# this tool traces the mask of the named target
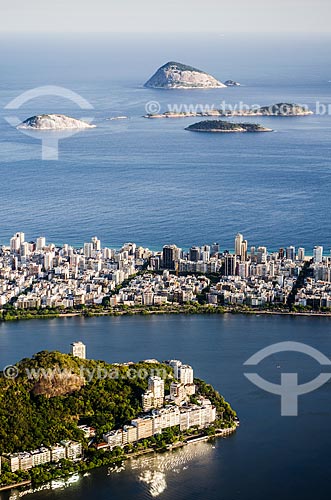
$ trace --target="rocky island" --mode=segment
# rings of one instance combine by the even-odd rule
[[[27,119],[17,126],[18,129],[50,130],[80,129],[92,128],[96,127],[84,121],[77,119],[61,114],[43,114],[33,116]]]
[[[302,106],[297,104],[291,103],[278,103],[268,106],[264,106],[259,108],[258,107],[256,111],[252,110],[252,114],[263,116],[304,116],[314,114],[307,106]]]
[[[222,133],[251,132],[249,133],[264,132],[270,132],[274,130],[264,127],[258,124],[244,123],[233,123],[225,121],[219,120],[208,120],[200,122],[188,126],[185,130],[196,132]]]
[[[236,105],[231,109],[209,109],[203,110],[203,106],[199,104],[200,111],[167,111],[163,113],[144,115],[144,118],[154,119],[155,118],[170,118],[203,117],[212,117],[261,116],[286,117],[303,116],[311,115],[314,113],[306,106],[302,106],[291,103],[279,103],[267,106],[259,106],[243,109],[236,109]]]
[[[226,88],[226,85],[216,79],[212,76],[196,68],[177,62],[171,61],[161,66],[151,78],[146,82],[144,86],[150,88],[177,89],[203,89]]]
[[[228,80],[224,82],[224,85],[228,87],[238,86],[242,86],[241,85],[240,83],[233,80]]]

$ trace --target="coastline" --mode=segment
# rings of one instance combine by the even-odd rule
[[[22,313],[17,316],[12,316],[9,318],[0,317],[0,323],[21,321],[25,320],[40,319],[69,318],[78,317],[87,319],[93,317],[103,317],[140,316],[167,315],[179,315],[179,314],[192,316],[197,315],[201,315],[228,314],[233,315],[278,316],[309,317],[331,317],[331,311],[298,311],[284,310],[250,309],[233,308],[225,306],[214,306],[207,305],[197,307],[195,311],[191,306],[177,306],[156,309],[148,308],[139,309],[134,307],[126,309],[107,309],[97,310],[93,307],[78,311],[57,312],[43,314],[40,312],[27,309],[26,314]]]
[[[149,448],[124,454],[120,462],[114,460],[113,466],[119,466],[125,462],[146,455],[168,452],[182,448],[188,445],[207,441],[218,438],[225,438],[236,432],[238,425],[233,426],[225,429],[216,429],[214,435],[202,435],[187,437],[183,441],[179,441],[167,446],[166,450],[162,449]],[[13,490],[17,488],[19,492],[17,498],[24,496],[29,493],[33,493],[33,491],[23,489],[23,488],[32,484],[31,480],[27,480],[21,482],[0,487],[0,491],[6,491]],[[76,475],[83,476],[87,472],[81,471],[79,472],[74,472],[64,477],[60,478],[64,480]],[[108,466],[104,464],[101,464],[88,470],[90,471],[102,468]],[[37,489],[51,483],[52,480],[35,486]],[[31,489],[33,490],[36,488],[32,487]]]

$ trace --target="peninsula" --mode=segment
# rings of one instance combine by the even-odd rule
[[[264,127],[258,124],[244,123],[238,123],[228,122],[220,120],[207,120],[200,122],[188,126],[185,130],[196,132],[219,133],[243,133],[247,132],[251,133],[266,132],[270,132],[274,130]]]
[[[17,126],[18,129],[46,130],[57,130],[74,129],[78,129],[95,128],[95,125],[90,124],[84,121],[80,120],[61,114],[44,114],[33,116],[27,119]]]
[[[213,387],[194,376],[192,367],[177,360],[162,362],[153,359],[135,363],[109,364],[105,362],[85,359],[86,347],[82,342],[74,342],[71,346],[71,354],[43,351],[36,354],[30,359],[26,358],[1,372],[0,383],[2,398],[1,409],[0,449],[1,461],[0,487],[30,481],[32,486],[104,465],[117,464],[128,457],[151,451],[165,450],[170,446],[184,446],[194,437],[207,439],[213,436],[222,436],[234,431],[239,423],[235,411]],[[13,408],[17,409],[14,419],[12,414]]]
[[[150,79],[143,85],[148,88],[175,89],[203,89],[226,88],[226,85],[222,83],[207,73],[206,73],[199,69],[178,62],[170,61],[160,67]]]

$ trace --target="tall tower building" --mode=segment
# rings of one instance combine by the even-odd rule
[[[238,233],[235,238],[235,255],[237,256],[241,256],[242,247],[243,239],[243,235],[239,233]]]
[[[41,251],[46,245],[46,238],[44,237],[38,237],[36,241],[36,249],[37,251]]]
[[[267,261],[267,249],[266,247],[260,246],[257,250],[257,263],[260,264],[265,264]]]
[[[247,249],[248,245],[247,240],[243,240],[242,245],[241,243],[241,248],[240,257],[242,262],[245,262],[247,259]]]
[[[198,262],[200,259],[200,248],[196,246],[194,246],[190,248],[189,253],[189,260],[194,262]]]
[[[25,241],[25,237],[24,233],[23,233],[19,232],[21,233],[16,233],[10,240],[10,249],[11,253],[19,253],[21,246],[24,242]]]
[[[236,273],[236,256],[229,254],[225,256],[224,267],[224,275],[227,276],[234,276]]]
[[[179,379],[181,383],[185,385],[188,384],[193,384],[193,380],[194,378],[193,373],[193,369],[191,366],[187,365],[181,365],[179,369]]]
[[[173,368],[174,374],[175,379],[179,380],[179,373],[180,367],[182,364],[182,362],[178,360],[170,360],[169,365]]]
[[[313,252],[313,256],[315,264],[316,263],[321,263],[323,260],[323,246],[315,246]]]
[[[179,248],[175,245],[165,245],[163,248],[162,258],[163,266],[164,269],[174,270],[177,262],[179,262],[181,249]]]
[[[94,237],[93,236],[91,240],[92,242],[93,250],[96,251],[100,251],[101,249],[101,243],[99,239],[95,236]]]
[[[214,256],[220,252],[220,244],[217,242],[216,242],[211,245],[211,256]]]
[[[90,258],[92,255],[93,247],[93,243],[84,243],[84,256],[88,258]]]
[[[159,377],[155,376],[153,377],[149,377],[148,382],[148,389],[142,396],[142,403],[144,411],[148,411],[153,408],[159,408],[163,406],[164,402],[164,380]]]
[[[294,261],[295,259],[296,253],[295,248],[294,246],[290,246],[286,248],[286,259]]]
[[[303,261],[305,258],[305,248],[300,247],[298,250],[298,259],[299,261]]]

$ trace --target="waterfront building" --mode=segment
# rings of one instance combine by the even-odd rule
[[[162,260],[162,266],[164,269],[175,270],[176,266],[176,263],[178,263],[180,259],[180,257],[181,249],[179,248],[175,245],[165,245],[164,247],[163,245]]]
[[[173,369],[175,379],[179,380],[179,370],[182,363],[180,360],[171,360],[170,359],[169,364]]]
[[[200,259],[200,247],[194,246],[190,248],[189,253],[189,260],[193,262],[198,262]]]
[[[286,248],[286,259],[294,261],[295,259],[296,251],[294,246],[290,246]]]
[[[181,404],[181,403],[187,399],[187,394],[185,389],[185,385],[182,383],[176,382],[172,382],[170,386],[170,399],[177,405]]]
[[[8,464],[11,472],[14,472],[20,469],[20,461],[19,454],[17,453],[13,454],[7,455],[6,454],[2,455],[1,460],[2,461]]]
[[[323,260],[323,246],[315,246],[313,250],[313,258],[315,263],[321,263]]]
[[[304,261],[305,257],[305,248],[301,247],[299,248],[298,249],[298,260],[300,261]]]
[[[46,247],[46,238],[44,237],[38,237],[36,241],[36,250],[40,252],[41,251]]]
[[[41,448],[30,452],[32,457],[33,463],[33,467],[47,463],[51,462],[51,451],[50,449],[45,447],[41,447]]]
[[[239,233],[238,233],[235,238],[235,255],[236,257],[241,256],[242,251],[243,235]]]
[[[71,345],[71,354],[76,357],[78,357],[82,359],[86,359],[86,346],[83,342],[79,341],[77,342],[73,342]]]
[[[216,242],[211,245],[211,256],[216,256],[220,251],[220,244],[217,242]]]
[[[152,391],[145,391],[142,396],[142,403],[143,411],[146,412],[150,410],[154,407],[154,395]]]
[[[147,417],[143,417],[135,419],[131,421],[131,425],[135,426],[137,429],[137,440],[144,439],[150,437],[154,434],[153,423],[153,418],[150,416],[145,416]]]
[[[191,366],[187,365],[181,365],[179,369],[179,379],[181,383],[185,385],[188,384],[193,384],[193,380],[194,378],[193,373],[193,369]]]
[[[123,444],[123,432],[122,428],[117,430],[113,430],[105,434],[103,434],[103,438],[104,440],[108,445],[110,449],[112,449],[117,446],[122,446]]]
[[[123,429],[123,431],[122,440],[124,445],[136,442],[138,439],[137,431],[137,427],[132,425],[125,425]]]
[[[259,246],[257,250],[257,264],[265,264],[267,261],[267,248],[264,246]]]
[[[224,265],[224,275],[227,276],[234,276],[236,273],[236,257],[235,255],[227,254],[226,256],[225,254]]]
[[[149,377],[148,382],[148,389],[142,396],[142,402],[143,410],[146,412],[154,408],[158,408],[163,406],[164,402],[164,380],[160,377],[155,376],[153,377]]]
[[[61,460],[66,458],[66,448],[65,446],[60,444],[56,444],[50,448],[51,452],[51,461],[53,462],[57,462]]]

